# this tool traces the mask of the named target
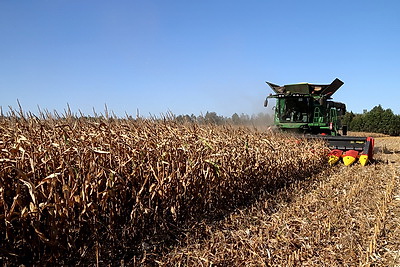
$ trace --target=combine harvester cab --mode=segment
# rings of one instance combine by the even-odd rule
[[[351,137],[347,136],[347,126],[341,124],[341,119],[346,111],[346,107],[343,103],[331,101],[332,96],[344,83],[340,80],[336,78],[331,84],[314,84],[306,83],[292,84],[281,86],[268,82],[267,83],[275,93],[268,96],[265,101],[264,106],[267,107],[269,98],[276,99],[274,122],[275,126],[281,130],[301,134],[308,138],[320,138],[326,140],[329,146],[330,150],[328,154],[328,163],[331,165],[335,164],[341,160],[347,167],[357,161],[364,166],[373,159],[374,138],[370,137]]]

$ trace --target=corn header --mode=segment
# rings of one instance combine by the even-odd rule
[[[299,134],[303,134],[309,138],[321,138],[327,141],[330,148],[328,163],[332,165],[341,160],[346,165],[350,165],[358,160],[361,165],[366,165],[373,157],[374,138],[368,137],[351,137],[347,136],[347,126],[341,124],[341,119],[346,111],[346,107],[344,103],[332,101],[332,95],[344,84],[340,79],[336,79],[330,84],[316,84],[304,83],[292,84],[281,86],[268,82],[267,83],[275,93],[268,96],[265,101],[264,106],[267,107],[269,98],[275,98],[276,100],[274,119],[274,123],[276,127],[282,130],[292,132]]]

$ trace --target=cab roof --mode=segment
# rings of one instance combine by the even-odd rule
[[[276,94],[300,94],[328,96],[332,96],[344,83],[340,79],[336,78],[331,84],[318,84],[304,83],[290,84],[281,86],[268,82],[266,82]]]

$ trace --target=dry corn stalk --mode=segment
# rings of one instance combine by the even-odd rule
[[[64,264],[124,259],[141,258],[157,242],[169,242],[181,228],[204,218],[214,218],[244,204],[263,190],[270,189],[288,181],[306,176],[325,166],[324,144],[285,136],[257,132],[244,128],[205,126],[193,124],[181,125],[169,120],[145,120],[76,118],[70,115],[64,117],[47,113],[40,117],[12,115],[0,118],[0,223],[2,247],[7,259],[18,262],[23,260],[54,262],[62,259]]]

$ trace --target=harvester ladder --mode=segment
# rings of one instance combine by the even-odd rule
[[[332,130],[336,132],[337,130],[337,110],[335,108],[331,108],[329,114],[330,117],[329,120],[332,124],[333,128]]]
[[[323,118],[319,107],[315,107],[314,111],[313,122],[316,123],[323,123]]]

